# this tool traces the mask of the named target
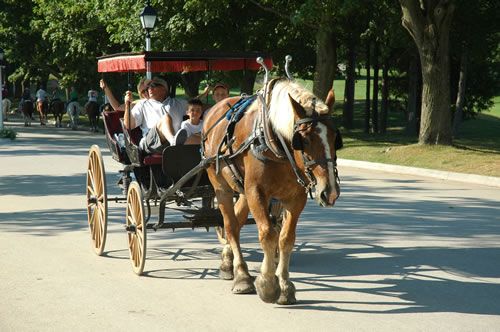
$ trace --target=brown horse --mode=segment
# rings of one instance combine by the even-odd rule
[[[49,111],[49,107],[47,99],[43,101],[37,101],[36,103],[36,107],[39,114],[40,121],[40,125],[45,126],[47,121],[47,116]]]
[[[301,86],[287,79],[271,80],[246,110],[234,110],[234,104],[241,104],[238,97],[226,99],[215,105],[205,117],[203,132],[203,156],[214,160],[207,169],[210,180],[215,190],[219,207],[224,219],[224,226],[228,242],[223,251],[220,273],[222,279],[234,279],[232,293],[252,293],[256,290],[262,301],[283,304],[292,304],[296,302],[294,285],[289,279],[289,263],[295,240],[298,218],[306,204],[308,191],[315,187],[316,199],[321,206],[333,206],[340,192],[336,161],[336,150],[342,146],[339,132],[335,129],[332,118],[328,116],[329,107]],[[240,231],[247,219],[251,211],[258,229],[259,239],[264,255],[260,273],[255,282],[249,273],[240,248]],[[285,210],[280,234],[273,225],[267,208],[272,199],[280,200]],[[234,192],[240,193],[237,202],[233,204]],[[276,253],[279,249],[279,260],[276,266]],[[237,122],[230,119],[242,118]]]
[[[99,109],[99,106],[97,102],[93,101],[90,101],[86,103],[84,107],[84,111],[87,115],[89,119],[90,126],[90,130],[94,132],[98,132]]]
[[[23,102],[22,100],[21,110],[23,115],[24,121],[24,126],[31,126],[31,121],[33,120],[33,116],[34,108],[33,101],[29,100],[24,100]]]
[[[50,103],[49,110],[54,116],[55,122],[55,126],[58,127],[62,127],[62,118],[65,112],[65,104],[62,100],[58,99],[53,99]]]

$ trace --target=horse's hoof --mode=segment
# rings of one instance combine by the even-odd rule
[[[256,290],[253,282],[253,278],[249,276],[245,276],[235,279],[232,289],[233,294],[255,294]]]
[[[279,297],[277,301],[278,304],[283,305],[292,305],[296,303],[297,301],[295,297],[295,287],[293,283],[289,281],[281,281],[280,285],[281,287],[281,292]]]
[[[280,295],[280,290],[278,278],[274,276],[269,280],[264,279],[260,274],[255,282],[257,293],[263,302],[269,303],[275,303],[278,299]]]
[[[226,264],[223,262],[220,267],[219,272],[219,278],[225,280],[233,280],[234,276],[233,267],[234,266]]]

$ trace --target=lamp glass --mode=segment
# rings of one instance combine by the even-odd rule
[[[155,23],[157,16],[157,14],[153,7],[147,5],[143,10],[140,16],[142,27],[147,30],[150,30],[154,28]]]

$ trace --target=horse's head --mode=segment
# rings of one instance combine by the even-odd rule
[[[285,81],[276,84],[272,92],[272,99],[280,99],[281,108],[278,112],[271,107],[270,117],[275,129],[290,141],[293,149],[297,163],[302,169],[310,184],[315,184],[316,198],[320,206],[333,206],[340,193],[339,181],[336,160],[336,151],[342,147],[342,140],[339,132],[336,128],[330,115],[328,106],[317,98],[310,92],[295,83]],[[286,106],[283,100],[285,90],[287,95]],[[285,107],[289,111],[284,111]]]
[[[336,161],[337,159],[336,152],[342,145],[342,140],[339,131],[335,128],[332,117],[325,113],[318,113],[314,108],[318,106],[327,106],[325,105],[314,105],[311,113],[292,98],[290,98],[295,114],[295,118],[294,133],[292,137],[292,145],[296,155],[301,155],[300,159],[302,160],[305,172],[313,183],[316,182],[316,199],[321,206],[333,206],[340,193],[339,181]]]

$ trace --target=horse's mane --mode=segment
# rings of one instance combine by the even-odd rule
[[[313,112],[313,100],[315,100],[314,110],[319,114],[326,114],[330,111],[327,105],[313,94],[300,85],[287,79],[281,79],[274,84],[271,93],[271,99],[269,103],[269,116],[271,124],[275,130],[281,134],[285,139],[292,140],[294,123],[295,123],[293,106],[290,98],[297,102],[304,110],[309,117]]]

